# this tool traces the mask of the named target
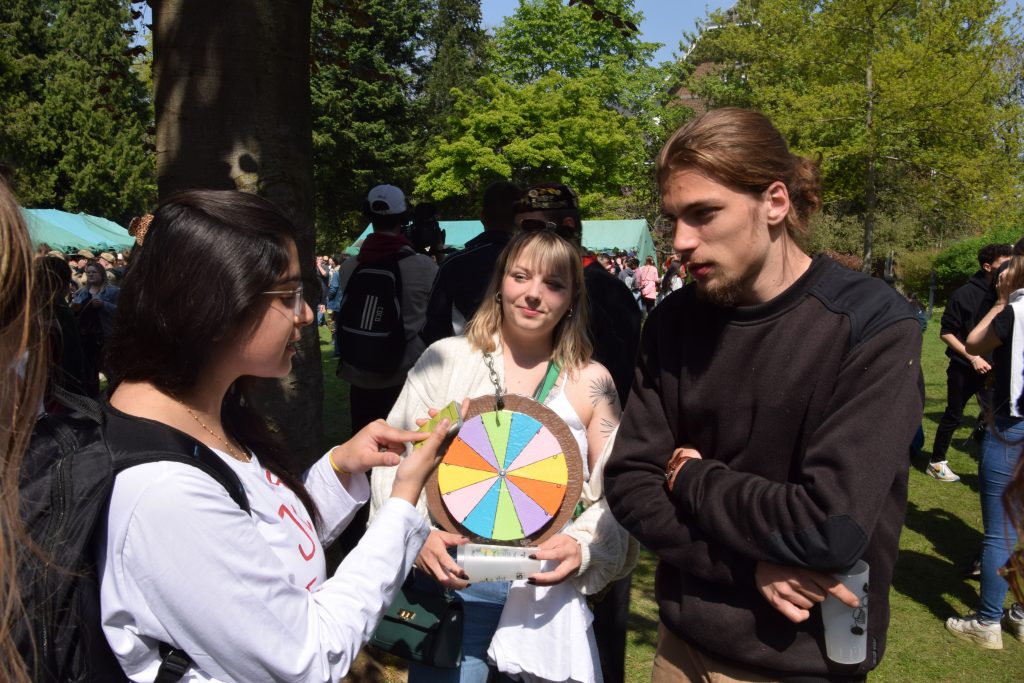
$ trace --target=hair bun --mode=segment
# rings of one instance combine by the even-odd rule
[[[822,203],[822,189],[821,178],[818,164],[808,158],[800,156],[795,156],[792,176],[789,188],[790,198],[801,224],[805,225],[811,215],[820,210]]]

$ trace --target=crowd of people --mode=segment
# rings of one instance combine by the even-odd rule
[[[451,670],[410,661],[409,681],[623,681],[630,575],[638,542],[656,555],[659,622],[652,681],[861,681],[885,653],[889,593],[907,501],[908,450],[922,417],[921,326],[915,311],[888,285],[800,247],[823,194],[816,164],[789,151],[781,134],[764,115],[729,107],[705,113],[676,130],[655,160],[661,206],[673,229],[673,254],[658,267],[653,256],[584,251],[578,196],[565,184],[493,184],[482,195],[483,234],[448,256],[437,233],[421,227],[414,240],[405,228],[414,212],[399,187],[378,185],[362,208],[373,229],[354,258],[318,257],[316,292],[306,292],[293,226],[280,210],[255,194],[194,190],[161,201],[129,255],[34,254],[12,193],[0,182],[0,372],[0,570],[0,679],[23,683],[48,665],[35,644],[13,638],[31,608],[19,600],[19,472],[35,423],[64,394],[100,397],[106,446],[136,461],[116,474],[95,543],[95,570],[106,665],[137,681],[339,681],[409,577],[420,590],[456,594],[464,609],[460,661]],[[532,552],[544,569],[522,581],[469,583],[455,552],[471,538],[441,528],[425,501],[424,487],[440,458],[449,420],[426,432],[417,429],[449,401],[529,397],[553,412],[577,446],[585,483],[572,516]],[[974,374],[991,376],[980,472],[985,539],[981,555],[981,605],[977,613],[947,621],[949,632],[989,648],[1000,647],[1003,628],[1024,641],[1020,604],[1004,610],[1007,588],[1024,599],[1024,554],[1016,543],[1024,518],[1024,477],[1019,457],[1024,430],[1024,242],[983,251],[977,297],[953,297],[941,335],[951,350],[950,401],[934,450],[947,446],[969,396],[981,389]],[[333,325],[338,374],[348,382],[352,436],[303,469],[250,399],[252,380],[289,374],[301,328],[315,323]],[[865,660],[839,664],[827,655],[820,604],[831,598],[859,611],[865,604],[835,576],[862,560],[870,566]],[[324,548],[343,543],[345,559],[329,572]],[[943,457],[927,467],[942,482],[955,478]],[[159,459],[169,449],[193,456]]]

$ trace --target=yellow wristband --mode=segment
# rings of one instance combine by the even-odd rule
[[[343,469],[337,465],[333,459],[333,455],[329,453],[328,457],[330,464],[332,468],[337,474],[342,475],[351,475],[351,473]]]

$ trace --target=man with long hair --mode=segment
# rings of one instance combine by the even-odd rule
[[[907,449],[918,426],[923,404],[919,325],[907,303],[887,284],[841,267],[822,254],[812,258],[799,245],[811,214],[822,206],[817,165],[790,152],[780,132],[761,113],[729,108],[711,111],[680,128],[663,147],[656,165],[662,208],[674,227],[674,246],[694,281],[656,307],[646,321],[637,362],[637,376],[605,474],[606,496],[618,521],[659,557],[656,592],[661,622],[653,678],[657,683],[702,680],[862,680],[884,655],[889,592],[906,503],[908,474]],[[834,575],[862,561],[870,565],[865,661],[845,666],[827,659],[818,605],[831,595],[853,610],[862,606]]]

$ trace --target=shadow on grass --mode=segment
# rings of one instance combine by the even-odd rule
[[[906,549],[901,551],[895,569],[894,586],[897,591],[925,607],[937,617],[943,619],[955,611],[951,598],[970,605],[978,599],[976,587],[962,577],[963,569],[977,553],[981,546],[982,534],[953,513],[939,508],[923,509],[909,501],[904,526],[924,537],[932,546],[934,555]]]
[[[932,545],[936,554],[944,558],[951,564],[965,563],[974,556],[981,547],[982,535],[979,531],[951,512],[938,508],[921,509],[913,502],[908,502],[905,526],[925,537]]]
[[[960,577],[958,569],[938,558],[915,551],[901,551],[896,568],[893,585],[896,591],[924,607],[941,622],[960,611],[961,605],[972,605],[978,602],[978,592],[975,585]]]

